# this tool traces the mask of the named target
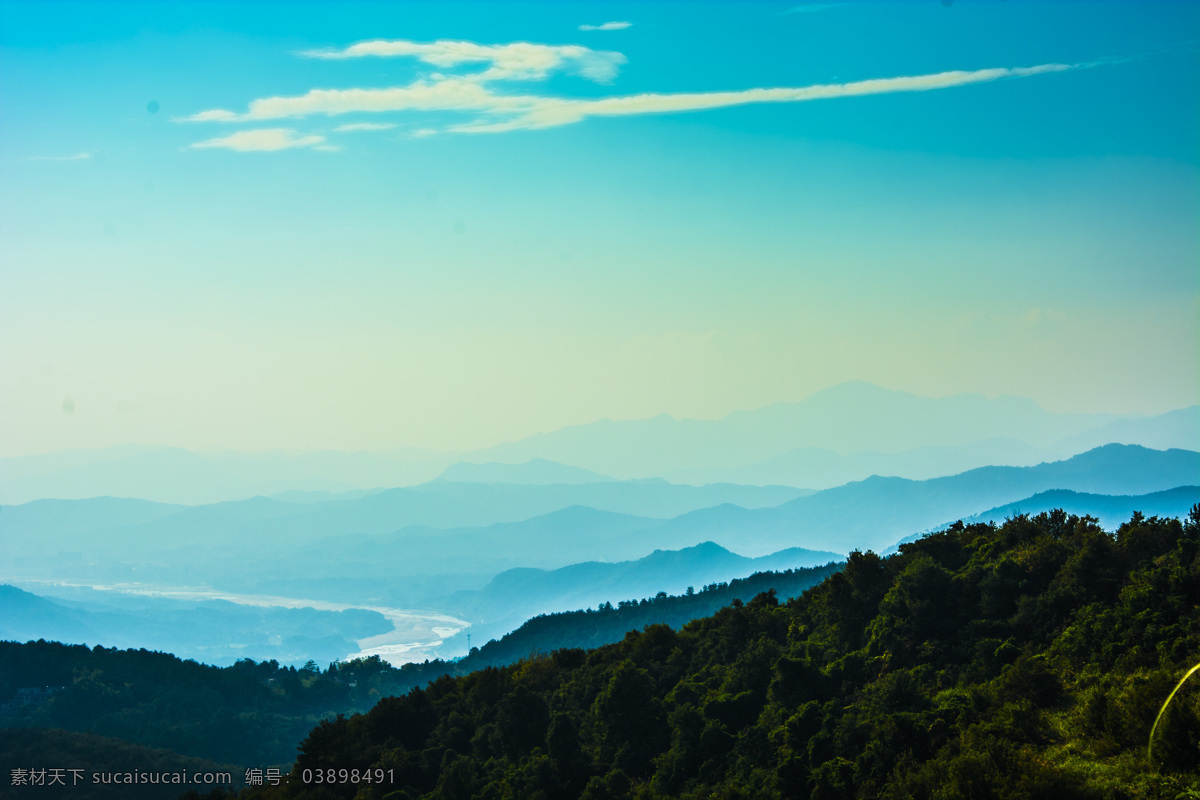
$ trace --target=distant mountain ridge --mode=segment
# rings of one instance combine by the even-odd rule
[[[479,639],[500,637],[535,615],[593,607],[605,602],[616,602],[630,598],[654,597],[658,592],[681,595],[689,585],[694,588],[745,577],[754,573],[820,566],[842,560],[838,553],[793,548],[758,558],[745,558],[710,541],[677,550],[657,550],[639,559],[614,563],[592,561],[574,564],[552,570],[517,568],[500,573],[480,591],[462,592],[445,600],[444,606],[473,620],[472,635]]]
[[[107,495],[193,505],[293,492],[332,494],[420,484],[443,474],[449,480],[525,483],[551,483],[544,461],[560,464],[557,482],[578,483],[589,473],[620,480],[659,477],[690,483],[741,482],[821,489],[878,473],[924,480],[986,465],[1021,465],[1068,457],[1106,443],[1138,444],[1156,449],[1200,449],[1200,405],[1149,417],[1047,412],[1029,399],[962,394],[932,399],[859,382],[830,387],[798,402],[733,413],[719,420],[676,419],[665,414],[642,420],[603,420],[572,426],[471,452],[437,452],[408,447],[384,452],[314,452],[291,456],[280,453],[192,453],[179,448],[133,446],[0,459],[0,503],[14,505],[41,498],[78,499]]]
[[[1103,529],[1111,531],[1132,517],[1135,511],[1147,516],[1186,518],[1191,508],[1200,502],[1200,486],[1193,485],[1140,495],[1105,495],[1064,490],[1049,490],[1016,502],[994,508],[964,520],[964,522],[1000,522],[1020,514],[1034,515],[1054,509],[1062,509],[1068,514],[1096,517]]]
[[[570,427],[489,448],[471,455],[473,460],[519,461],[536,457],[572,464],[620,478],[635,478],[697,468],[734,468],[756,463],[804,446],[848,453],[863,451],[893,452],[928,446],[954,447],[996,438],[1016,438],[1040,448],[1114,421],[1115,415],[1061,414],[1045,411],[1030,399],[1004,396],[992,399],[964,393],[942,398],[926,398],[861,382],[849,382],[822,390],[797,403],[779,403],[752,411],[739,411],[714,421],[678,419],[664,415],[645,420],[619,421],[606,420]]]
[[[987,440],[959,446],[928,446],[895,452],[864,451],[844,454],[825,448],[803,447],[777,455],[763,461],[736,468],[683,469],[663,474],[669,480],[685,483],[729,482],[756,485],[786,485],[821,490],[877,475],[922,480],[955,474],[983,466],[1030,466],[1047,460],[1047,452],[1015,438]]]
[[[1032,516],[1059,508],[1071,515],[1095,517],[1103,529],[1111,532],[1132,518],[1135,511],[1147,517],[1171,517],[1184,520],[1189,515],[1191,508],[1200,502],[1200,486],[1180,486],[1172,489],[1138,495],[1114,495],[1079,492],[1061,489],[1047,490],[1008,504],[992,508],[972,516],[961,518],[964,523],[1001,523],[1020,514]],[[881,554],[888,555],[896,551],[899,544],[916,541],[933,531],[922,531],[905,537]],[[954,523],[949,521],[937,526],[932,530],[942,530]]]
[[[309,658],[336,659],[357,649],[356,640],[388,632],[393,627],[382,614],[362,609],[335,612],[301,608],[264,608],[219,601],[185,602],[158,599],[145,604],[133,603],[118,607],[49,599],[6,584],[0,584],[0,639],[19,642],[42,639],[81,644],[158,649],[203,662],[230,664],[242,657],[304,663]]]
[[[578,484],[616,481],[614,478],[585,469],[539,458],[535,458],[518,464],[491,462],[482,463],[458,462],[449,467],[438,476],[437,480],[445,481],[475,483],[508,483],[530,485]]]
[[[854,549],[884,549],[905,536],[1054,489],[1109,495],[1137,495],[1200,483],[1200,453],[1182,450],[1156,451],[1132,445],[1109,445],[1066,460],[1027,467],[988,467],[926,481],[874,477],[808,495],[793,488],[726,485],[695,487],[648,481],[541,486],[434,482],[411,488],[389,490],[349,500],[306,504],[283,503],[265,498],[182,509],[129,500],[45,501],[0,509],[0,574],[54,578],[85,573],[107,581],[136,579],[175,585],[208,579],[228,587],[307,577],[321,581],[358,577],[377,581],[390,575],[493,574],[518,566],[553,568],[589,560],[618,561],[638,559],[657,549],[677,550],[708,541],[753,558],[793,547],[844,553]],[[69,518],[76,527],[49,525],[47,520]],[[138,522],[121,516],[135,512],[146,516]]]
[[[1183,450],[1156,451],[1134,445],[1107,445],[1066,460],[1025,467],[987,467],[925,481],[875,477],[811,494],[773,508],[749,510],[728,506],[697,511],[673,519],[656,530],[659,540],[674,541],[683,534],[713,541],[747,555],[764,554],[790,545],[837,551],[886,548],[905,535],[929,529],[951,519],[962,518],[1054,488],[1101,494],[1142,494],[1200,483],[1200,453]]]
[[[15,506],[0,506],[0,542],[14,553],[20,549],[44,550],[48,544],[76,547],[78,536],[87,531],[106,531],[107,546],[155,547],[174,537],[186,537],[214,543],[221,542],[252,548],[258,543],[271,546],[308,541],[322,537],[389,533],[405,527],[460,528],[521,521],[577,505],[603,511],[655,518],[671,518],[682,512],[728,502],[750,507],[773,506],[806,493],[791,487],[763,487],[726,484],[700,487],[656,481],[607,482],[584,484],[526,485],[435,481],[425,484],[370,493],[364,496],[313,503],[286,502],[264,497],[199,506],[180,506],[133,499],[104,497],[81,500],[41,500]]]

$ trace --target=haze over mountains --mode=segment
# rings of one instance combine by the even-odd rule
[[[828,488],[875,474],[916,479],[937,477],[987,465],[1025,466],[1068,457],[1107,443],[1139,444],[1156,449],[1200,449],[1200,405],[1145,418],[1049,413],[1027,398],[962,395],[932,399],[858,382],[831,387],[796,403],[780,403],[756,410],[735,412],[717,421],[678,419],[665,415],[643,420],[599,420],[468,453],[406,448],[382,452],[281,454],[194,453],[176,448],[131,446],[0,459],[0,504],[18,504],[41,498],[79,499],[106,495],[187,504],[201,504],[289,492],[329,493],[320,499],[346,492],[414,485],[440,477],[453,481],[549,484],[662,477],[675,482],[778,484],[810,489]]]
[[[995,508],[964,520],[964,522],[998,521],[1022,514],[1035,515],[1058,508],[1069,514],[1095,517],[1103,529],[1114,530],[1132,517],[1135,512],[1147,517],[1184,517],[1194,505],[1200,504],[1200,486],[1182,486],[1172,489],[1138,496],[1116,495],[1101,495],[1065,490],[1050,490],[1019,501]]]
[[[8,497],[41,492],[39,499],[0,506],[0,580],[66,598],[71,591],[47,583],[206,588],[237,598],[263,595],[372,608],[428,612],[424,630],[437,629],[436,614],[461,615],[480,637],[502,635],[536,614],[669,593],[762,571],[824,564],[856,549],[885,552],[899,542],[959,519],[989,520],[1061,506],[1116,525],[1133,511],[1174,516],[1185,515],[1200,491],[1200,406],[1144,418],[1049,413],[1023,398],[964,395],[932,400],[856,382],[837,386],[795,404],[781,404],[712,421],[680,420],[665,416],[626,422],[603,420],[465,454],[409,450],[378,453],[203,455],[172,448],[127,447],[0,460],[0,490]],[[285,615],[256,625],[275,632],[254,646],[280,648],[297,637]],[[411,652],[439,655],[465,650],[464,635],[443,644],[432,632]],[[78,626],[104,638],[121,625],[80,622]],[[105,617],[136,627],[124,608]],[[220,618],[230,626],[251,624],[235,614]],[[345,636],[320,646],[349,648]]]
[[[739,553],[756,556],[777,550],[780,541],[810,545],[819,542],[823,548],[845,552],[855,548],[880,550],[908,532],[921,531],[980,511],[1054,488],[1101,494],[1140,494],[1200,483],[1200,453],[1182,450],[1154,451],[1131,445],[1108,445],[1066,460],[1029,467],[985,467],[950,476],[922,481],[877,476],[829,489],[768,509],[715,508],[698,511],[671,521],[666,525],[688,530],[723,545],[736,539]]]
[[[49,599],[0,583],[0,640],[24,641],[42,639],[76,643],[102,644],[109,647],[157,649],[213,664],[230,664],[241,658],[299,663],[312,659],[335,660],[357,649],[356,640],[388,632],[393,627],[381,614],[361,608],[339,611],[254,606],[214,600],[194,602],[125,597],[111,592],[102,600],[93,593],[75,592],[75,599]]]
[[[443,600],[442,604],[473,622],[471,632],[477,641],[484,642],[516,629],[526,620],[540,614],[590,608],[606,603],[615,605],[624,600],[655,597],[660,592],[673,595],[683,594],[688,587],[699,589],[707,585],[746,577],[757,572],[772,572],[825,565],[841,560],[841,554],[795,548],[753,559],[740,556],[711,542],[677,550],[658,550],[640,559],[616,563],[583,562],[553,570],[517,568],[500,573],[480,590],[459,592]]]
[[[0,564],[7,572],[84,572],[107,579],[126,578],[133,571],[163,576],[257,575],[304,574],[297,565],[306,564],[324,576],[336,564],[355,564],[365,578],[379,572],[396,573],[398,563],[414,573],[499,571],[515,566],[554,568],[585,560],[624,560],[641,557],[656,549],[678,549],[710,540],[742,555],[758,556],[795,546],[845,553],[854,548],[885,547],[911,533],[1053,489],[1100,494],[1137,495],[1200,483],[1200,453],[1181,450],[1157,451],[1130,445],[1109,445],[1067,460],[1028,467],[988,467],[926,481],[875,477],[807,495],[791,488],[724,485],[693,487],[658,481],[623,481],[547,486],[436,481],[420,486],[319,503],[291,503],[265,498],[193,507],[109,498],[76,501],[44,500],[2,509],[0,533],[5,542]]]

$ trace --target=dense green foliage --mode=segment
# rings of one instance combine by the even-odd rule
[[[656,624],[596,650],[567,649],[455,678],[447,676],[403,696],[384,698],[367,714],[322,722],[305,739],[288,785],[252,791],[253,798],[629,798],[1109,798],[1190,796],[1200,788],[1200,717],[1195,689],[1180,691],[1156,734],[1155,763],[1146,761],[1146,738],[1160,704],[1200,650],[1200,513],[1198,506],[1186,522],[1136,516],[1112,534],[1061,511],[989,525],[959,525],[903,547],[892,559],[855,552],[842,571],[784,605],[769,591],[675,630]],[[389,785],[343,782],[337,770],[389,769]],[[302,780],[332,769],[336,782],[317,787]]]
[[[252,767],[289,766],[295,758],[297,744],[320,720],[372,707],[381,697],[404,693],[444,674],[465,674],[485,666],[509,664],[538,651],[619,641],[626,631],[652,623],[678,625],[711,612],[737,598],[747,599],[770,587],[785,596],[796,595],[839,568],[831,566],[758,575],[709,586],[697,593],[626,602],[600,609],[538,617],[500,641],[491,642],[460,661],[431,661],[394,668],[377,657],[332,663],[324,672],[314,664],[298,670],[270,662],[243,661],[223,669],[180,660],[170,654],[44,642],[0,642],[0,703],[9,700],[17,688],[48,685],[66,687],[43,706],[0,712],[0,726],[66,729],[120,738],[136,744]]]
[[[207,773],[210,780],[225,774],[232,777],[235,785],[241,786],[244,770],[238,767],[180,755],[171,751],[144,747],[116,739],[62,730],[0,729],[0,800],[34,797],[50,800],[159,800],[184,794],[192,777],[199,773]],[[183,774],[189,778],[183,785],[142,783],[114,784],[110,776],[139,772],[167,773],[172,777]],[[14,776],[13,770],[29,772],[44,770],[48,773],[38,778]],[[208,798],[213,787],[204,787],[197,795]],[[214,797],[224,796],[224,792],[218,792]]]
[[[665,624],[677,629],[693,619],[708,616],[737,599],[745,601],[765,591],[774,590],[779,597],[790,598],[817,584],[841,568],[841,563],[831,563],[823,566],[756,573],[746,578],[711,584],[696,592],[690,588],[686,594],[673,596],[660,592],[656,597],[618,602],[617,606],[606,603],[595,609],[540,615],[529,620],[518,629],[471,652],[468,656],[453,662],[437,661],[402,666],[402,672],[410,682],[406,688],[421,685],[444,674],[464,675],[486,667],[508,665],[530,655],[565,648],[592,648],[620,641],[629,630],[638,630],[650,624]]]
[[[8,701],[17,687],[50,685],[65,687],[43,705],[0,714],[0,725],[27,728],[57,728],[118,738],[148,747],[169,749],[182,754],[253,767],[290,764],[294,757],[295,743],[322,719],[352,706],[349,688],[325,677],[314,665],[298,670],[272,662],[256,663],[248,660],[222,669],[143,650],[120,650],[40,641],[21,644],[0,641],[0,697]]]

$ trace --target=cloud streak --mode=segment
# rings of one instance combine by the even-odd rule
[[[446,132],[489,133],[548,128],[572,124],[591,118],[697,111],[764,103],[786,103],[909,92],[931,91],[1072,70],[1095,65],[1044,64],[1035,66],[947,72],[798,87],[762,88],[720,92],[646,93],[594,99],[575,99],[526,94],[501,94],[473,79],[462,77],[418,80],[408,86],[379,89],[316,89],[299,96],[263,98],[253,101],[243,115],[224,110],[207,110],[185,120],[189,121],[261,121],[302,118],[314,115],[333,116],[351,113],[450,112],[472,113],[475,119],[445,128]]]
[[[623,54],[610,51],[599,51],[577,45],[550,45],[521,42],[499,45],[486,45],[468,41],[442,40],[430,43],[422,43],[405,40],[371,40],[340,49],[305,51],[300,55],[321,59],[348,59],[368,57],[416,57],[419,61],[441,68],[451,68],[466,65],[486,65],[486,70],[468,77],[477,81],[504,80],[543,80],[555,71],[564,71],[600,83],[611,82],[626,59]]]
[[[325,137],[317,135],[297,136],[294,130],[286,128],[264,128],[237,132],[228,136],[215,138],[190,145],[191,149],[208,149],[212,148],[227,149],[242,152],[262,152],[301,148],[332,149],[324,145]]]
[[[627,21],[611,21],[596,25],[582,24],[578,26],[578,30],[583,31],[611,31],[627,29],[632,26],[632,23]]]
[[[1048,64],[1022,68],[999,68],[969,71],[951,71],[926,75],[867,80],[849,83],[816,85],[806,87],[756,89],[722,92],[680,93],[650,93],[585,101],[544,100],[514,119],[497,123],[469,124],[451,129],[461,132],[496,132],[553,127],[580,122],[589,117],[687,112],[761,103],[789,103],[905,92],[929,91],[994,81],[1006,78],[1018,78],[1073,69],[1071,65]]]
[[[522,42],[495,45],[453,40],[429,42],[375,39],[336,49],[305,51],[299,55],[315,59],[410,58],[438,69],[422,75],[407,85],[382,88],[313,89],[301,95],[265,97],[252,100],[244,112],[212,108],[174,121],[183,122],[257,123],[349,114],[461,114],[466,120],[434,127],[418,117],[414,138],[441,133],[495,133],[552,128],[579,123],[590,118],[691,112],[763,103],[791,103],[897,93],[932,91],[1098,66],[1100,62],[1085,64],[1050,64],[944,72],[795,87],[751,88],[733,91],[653,93],[577,98],[514,91],[513,82],[543,82],[556,73],[574,74],[597,83],[611,82],[626,59],[623,54],[575,45],[551,45]],[[301,136],[289,128],[262,128],[196,143],[192,147],[266,151],[299,148],[332,149],[320,135]],[[349,122],[333,129],[339,133],[391,129],[396,122]],[[814,3],[788,9],[787,14],[823,10],[840,4]],[[588,30],[619,30],[631,23],[607,22],[597,26],[580,26]],[[439,70],[457,70],[456,74],[444,74]]]

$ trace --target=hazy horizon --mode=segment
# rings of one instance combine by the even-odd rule
[[[224,454],[252,456],[257,455],[284,455],[290,457],[323,453],[361,453],[382,455],[406,452],[414,456],[421,452],[436,455],[465,455],[488,450],[500,445],[512,444],[537,435],[606,422],[642,422],[664,417],[677,421],[718,422],[734,415],[761,411],[778,406],[797,405],[817,395],[851,385],[860,384],[923,399],[939,400],[960,397],[976,397],[988,400],[1006,400],[1031,401],[1040,409],[1058,414],[1091,414],[1119,419],[1141,419],[1158,416],[1162,413],[1191,409],[1194,405],[1144,413],[1084,412],[1048,409],[1032,398],[1003,394],[991,396],[974,392],[961,392],[938,396],[926,396],[880,386],[864,381],[847,381],[817,390],[806,396],[792,400],[779,400],[751,408],[735,409],[715,417],[695,417],[679,416],[665,411],[645,416],[625,418],[603,417],[568,423],[558,427],[534,430],[527,434],[507,439],[484,441],[477,446],[461,448],[439,448],[402,443],[390,446],[371,447],[349,450],[330,447],[310,450],[281,447],[258,450],[248,450],[235,447],[193,447],[172,442],[124,441],[90,447],[72,447],[42,452],[20,453],[0,452],[0,458],[34,457],[79,451],[131,448],[158,449],[182,449],[199,454],[215,456]]]

